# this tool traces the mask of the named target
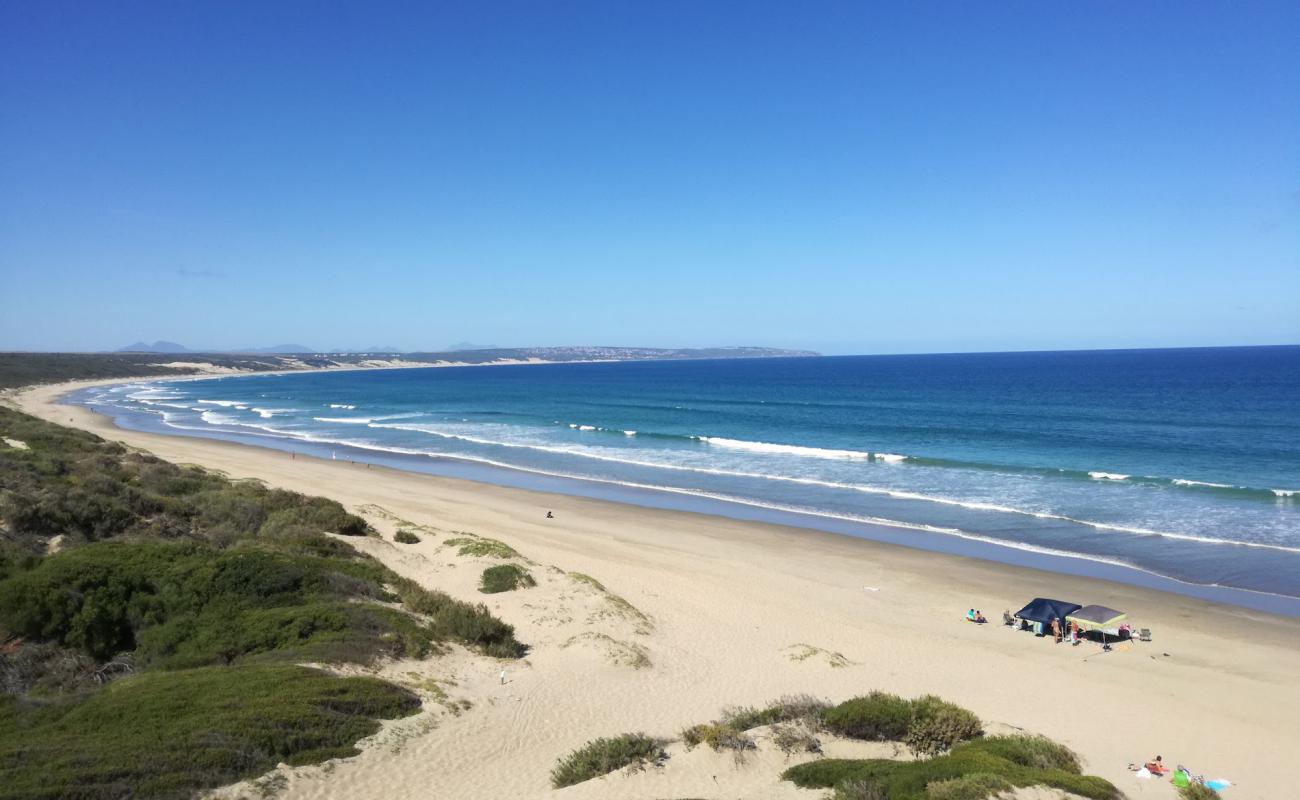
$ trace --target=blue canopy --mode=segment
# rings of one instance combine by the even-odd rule
[[[1064,626],[1066,616],[1080,609],[1081,605],[1064,601],[1045,598],[1036,598],[1014,615],[1022,619],[1048,625],[1053,618],[1059,618]]]

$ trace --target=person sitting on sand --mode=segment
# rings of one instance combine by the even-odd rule
[[[967,611],[966,617],[968,620],[973,622],[976,621],[975,609],[972,608]]]
[[[987,620],[984,616],[980,610],[975,610],[975,616],[974,621],[980,624],[983,624],[987,622]]]
[[[1154,775],[1162,775],[1169,770],[1163,764],[1161,755],[1157,755],[1152,761],[1147,762],[1144,766]]]

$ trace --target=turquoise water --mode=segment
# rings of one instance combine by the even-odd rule
[[[774,515],[848,533],[889,528],[889,539],[936,549],[935,541],[1013,551],[1021,562],[1035,556],[1127,568],[1194,586],[1217,586],[1300,597],[1300,347],[1165,350],[572,364],[294,374],[132,384],[84,391],[76,400],[115,415],[122,425],[189,435],[203,435],[557,491],[630,493],[652,504],[691,503],[739,516]]]

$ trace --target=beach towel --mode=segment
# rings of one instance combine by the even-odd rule
[[[1135,772],[1135,777],[1141,779],[1153,779],[1153,773],[1144,766]]]
[[[1226,779],[1214,779],[1216,780],[1207,781],[1205,785],[1213,790],[1217,792],[1232,785],[1232,782]]]
[[[1175,772],[1171,782],[1175,787],[1184,788],[1190,785],[1190,781],[1187,771],[1180,770]]]

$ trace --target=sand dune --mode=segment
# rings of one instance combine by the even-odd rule
[[[280,771],[262,781],[262,788],[290,798],[737,798],[820,798],[778,780],[779,771],[798,761],[763,743],[739,765],[731,756],[672,744],[665,766],[552,791],[547,778],[556,759],[593,737],[637,731],[669,737],[734,705],[757,705],[786,694],[809,693],[836,701],[877,688],[908,695],[935,693],[969,708],[991,723],[1045,734],[1079,751],[1087,771],[1110,779],[1132,797],[1174,797],[1168,783],[1136,781],[1125,766],[1157,754],[1210,776],[1235,780],[1226,800],[1272,800],[1297,794],[1285,756],[1300,747],[1300,636],[1298,621],[1120,585],[917,551],[806,530],[537,493],[307,458],[233,444],[123,431],[83,409],[51,405],[68,386],[31,389],[16,398],[24,409],[53,421],[77,425],[178,462],[195,463],[277,486],[334,497],[371,520],[383,535],[361,545],[398,572],[463,598],[484,601],[533,648],[522,662],[500,662],[460,651],[426,661],[386,664],[379,672],[425,692],[426,712],[385,726],[356,759]],[[961,617],[972,604],[995,616],[1037,595],[1055,595],[1127,609],[1139,625],[1155,630],[1155,642],[1126,644],[1107,654],[1092,645],[1071,648],[993,625],[973,626]],[[462,555],[444,542],[460,532],[494,538],[515,549],[539,583],[535,588],[489,596],[476,591],[480,571],[494,560]],[[407,523],[423,538],[414,545],[395,544],[392,534]],[[862,754],[867,745],[828,741],[836,755]],[[220,794],[252,796],[247,785]]]

